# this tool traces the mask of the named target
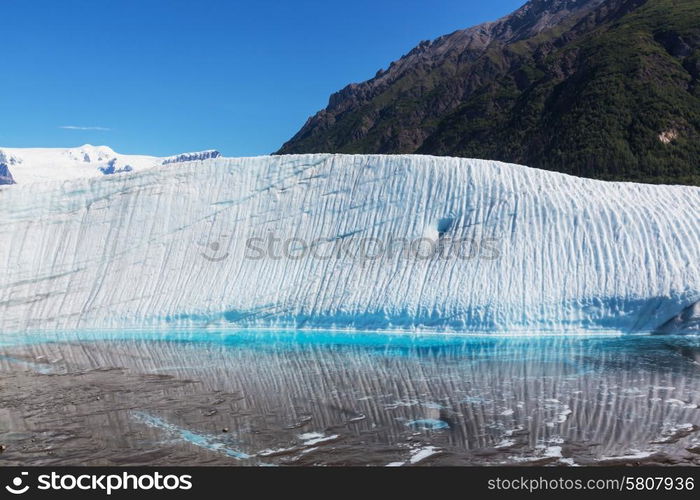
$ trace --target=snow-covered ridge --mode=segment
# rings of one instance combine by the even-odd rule
[[[691,331],[700,294],[700,188],[601,182],[491,161],[404,155],[318,155],[224,158],[160,166],[123,175],[1,187],[0,192],[0,331],[60,328],[138,327],[198,325],[509,332],[621,331]],[[477,242],[475,255],[445,258],[439,252],[420,259],[394,254],[327,253],[338,243],[387,242],[403,238],[410,241]],[[268,251],[270,238],[290,244],[291,254]],[[317,252],[298,252],[305,244]]]
[[[217,158],[221,156],[220,152],[213,150],[204,150],[206,151],[197,152],[183,153],[175,156],[169,157],[163,159],[162,164],[166,164],[186,162],[191,161],[199,161],[209,159]]]
[[[126,155],[117,153],[107,146],[95,146],[87,144],[77,148],[8,148],[0,147],[0,184],[22,184],[100,176],[144,170],[165,164],[214,158],[221,155],[217,151],[211,150],[184,154],[168,157],[159,157],[143,155]]]

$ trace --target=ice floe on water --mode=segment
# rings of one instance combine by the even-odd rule
[[[427,446],[423,447],[418,447],[410,450],[408,459],[404,461],[399,461],[391,462],[386,465],[388,467],[395,467],[407,465],[416,465],[433,456],[441,453],[442,450],[434,446]]]
[[[298,436],[303,442],[303,446],[313,446],[337,440],[340,436],[336,434],[328,436],[322,433],[316,432],[310,432],[308,433],[304,433]]]
[[[601,463],[612,462],[616,462],[638,460],[647,458],[653,455],[655,451],[648,451],[630,450],[629,452],[622,455],[612,456],[606,456],[600,457],[597,461]]]

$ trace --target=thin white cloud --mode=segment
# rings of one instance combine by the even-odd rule
[[[97,126],[82,126],[68,125],[64,125],[66,126],[61,126],[58,128],[68,130],[93,131],[110,131],[111,129],[109,128]]]

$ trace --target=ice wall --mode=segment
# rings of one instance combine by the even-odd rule
[[[106,177],[0,187],[0,330],[206,325],[505,332],[652,331],[670,323],[700,299],[700,188],[608,183],[490,161],[420,156],[303,155],[247,158],[216,158]]]

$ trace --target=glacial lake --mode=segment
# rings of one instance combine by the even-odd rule
[[[175,331],[121,331],[3,334],[0,343],[0,444],[6,445],[0,464],[43,465],[326,465],[487,465],[700,464],[700,337],[687,336],[492,336],[441,334],[402,334],[305,331],[259,331],[179,330]]]

